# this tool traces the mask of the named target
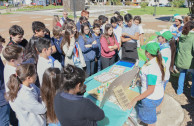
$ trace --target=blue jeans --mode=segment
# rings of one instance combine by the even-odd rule
[[[0,106],[0,126],[9,126],[10,121],[9,118],[10,112],[10,108],[9,104],[7,104],[3,106]]]
[[[87,76],[90,76],[94,74],[94,71],[95,61],[85,61],[86,65],[86,72]]]
[[[184,83],[186,74],[188,70],[186,69],[182,69],[180,72],[179,80],[178,81],[178,85],[177,94],[179,95],[183,93]],[[192,83],[191,92],[191,96],[194,96],[194,69],[191,70],[192,78]]]
[[[98,63],[97,68],[97,72],[101,71],[101,62],[100,57],[97,57],[97,65]]]

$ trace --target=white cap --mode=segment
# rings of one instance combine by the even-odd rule
[[[182,16],[178,15],[173,18],[176,19],[183,21],[181,20],[183,20]]]

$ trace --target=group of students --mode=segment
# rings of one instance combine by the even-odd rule
[[[110,19],[110,23],[108,23],[108,18],[101,14],[98,19],[94,20],[92,27],[88,20],[89,16],[89,11],[83,10],[80,18],[77,24],[72,20],[67,17],[69,13],[65,12],[61,20],[55,14],[53,22],[53,36],[51,39],[49,31],[41,21],[34,21],[32,24],[33,36],[28,42],[23,38],[24,30],[19,25],[14,25],[9,29],[10,41],[2,52],[3,44],[6,40],[0,36],[0,51],[6,61],[5,65],[0,57],[0,117],[1,117],[0,124],[2,126],[10,124],[24,126],[29,125],[38,125],[42,126],[49,125],[56,125],[71,126],[78,125],[83,126],[85,125],[94,126],[98,124],[95,122],[102,120],[105,116],[103,111],[92,102],[83,96],[86,90],[86,86],[84,84],[85,78],[113,64],[120,59],[125,60],[138,59],[137,47],[138,40],[140,46],[143,45],[143,29],[141,25],[141,19],[138,15],[133,18],[131,14],[124,15],[125,24],[122,16],[116,11],[115,16]],[[194,65],[192,61],[193,37],[194,21],[189,21],[182,27],[177,22],[182,20],[179,16],[175,18],[175,25],[171,28],[174,31],[164,30],[156,33],[158,42],[154,41],[148,42],[145,49],[145,54],[148,60],[140,70],[141,84],[141,95],[138,96],[130,103],[129,108],[133,107],[138,102],[137,108],[138,116],[142,122],[151,125],[156,124],[156,113],[160,113],[161,109],[161,104],[163,100],[165,87],[168,82],[170,77],[170,73],[174,68],[174,58],[176,66],[183,69],[180,76],[182,83],[178,87],[183,93],[183,87],[185,74],[188,69],[192,69]],[[194,96],[194,86],[192,86],[191,94]],[[188,60],[192,62],[184,62]],[[191,49],[188,51],[184,50]]]

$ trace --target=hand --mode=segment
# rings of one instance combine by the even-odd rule
[[[74,38],[74,34],[72,34],[71,33],[70,38]]]
[[[109,49],[113,49],[113,46],[108,46]]]
[[[97,44],[96,40],[94,41],[93,42],[92,44]]]
[[[115,50],[118,49],[118,46],[115,44],[113,47]]]
[[[137,100],[135,99],[133,99],[128,106],[128,109],[134,108],[137,102]]]
[[[122,33],[122,37],[123,35],[124,37],[129,35],[126,33]]]
[[[87,48],[93,47],[91,46],[93,45],[89,44],[84,46]]]

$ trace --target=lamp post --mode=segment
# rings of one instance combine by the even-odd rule
[[[73,0],[73,4],[74,16],[74,20],[76,23],[76,6],[75,8],[76,5],[75,0]]]
[[[157,7],[156,2],[158,0],[154,0],[155,4],[154,7],[154,11],[153,16],[156,16],[156,5]]]

